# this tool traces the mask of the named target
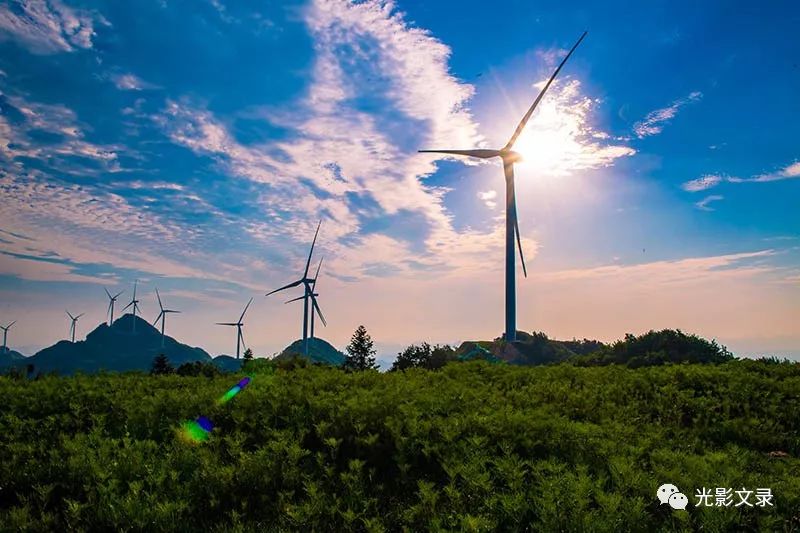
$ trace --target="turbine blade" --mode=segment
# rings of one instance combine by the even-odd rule
[[[533,112],[540,102],[554,80],[557,76],[564,65],[587,34],[586,30],[567,54],[553,73],[533,103],[524,116],[506,145],[503,150],[510,150],[513,146],[519,136],[530,118]]]
[[[112,300],[112,297],[110,293],[107,289],[107,288],[104,287],[104,289],[110,300],[111,298]]]
[[[324,258],[325,257],[321,258],[318,264],[313,281],[311,287],[312,292],[313,292],[318,278],[322,262]]]
[[[286,289],[295,287],[299,285],[303,282],[303,280],[299,280],[294,282],[277,289],[274,290],[266,294],[266,296],[279,292]]]
[[[238,326],[238,323],[216,323],[216,325],[231,326]]]
[[[306,297],[305,293],[304,295],[287,301],[284,303],[286,304],[301,300],[305,298]]]
[[[249,301],[243,311],[240,317],[239,322],[243,322],[242,321],[249,307],[253,300],[252,296]]]
[[[321,320],[324,326],[327,327],[327,324],[323,314],[317,302],[316,298],[312,295],[312,301],[313,307],[316,311],[317,314]]]
[[[70,313],[68,310],[65,310],[69,317],[73,320],[75,320],[75,319]]]
[[[113,301],[114,300],[111,300],[108,305],[107,310],[107,315],[110,315],[111,309],[112,309]]]
[[[116,300],[119,296],[125,292],[124,290],[122,291],[121,291],[114,296],[113,299]]]
[[[515,224],[515,229],[516,239],[522,265],[524,276],[527,277],[527,272],[521,241],[518,221],[516,211],[516,202],[513,207],[514,212]]]
[[[134,305],[134,303],[132,300],[130,303],[125,306],[122,310],[123,311],[124,311],[133,305]]]
[[[513,197],[511,203],[507,208],[510,212],[508,215],[513,216],[515,228],[514,229],[517,245],[521,260],[524,276],[527,277],[527,271],[521,244],[521,239],[519,230],[518,217],[516,207],[516,197],[514,179],[514,172],[513,163],[504,164],[504,171],[506,180],[511,182],[512,191]]]
[[[162,315],[164,315],[164,311],[162,310],[153,322],[153,326],[154,324],[155,326],[159,319],[161,319]]]
[[[4,329],[7,330],[16,323],[16,321],[12,321],[11,323],[7,325]]]
[[[238,336],[240,341],[243,348],[246,349],[246,347],[243,336],[243,333],[240,327],[238,331]]]
[[[76,320],[85,315],[85,313],[82,313],[78,315],[75,317],[75,321]]]
[[[163,311],[164,308],[163,307],[159,292],[157,288],[157,286],[155,290],[156,292],[158,301],[160,309]]]
[[[303,278],[307,278],[314,247],[320,228],[321,224],[321,220],[320,220],[317,227],[313,241],[311,247],[304,272]]]
[[[483,149],[459,150],[445,149],[447,150],[418,150],[419,153],[435,153],[455,155],[474,157],[484,159],[500,156],[500,150]]]

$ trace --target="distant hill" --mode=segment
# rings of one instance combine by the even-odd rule
[[[213,358],[212,363],[220,369],[226,372],[236,372],[241,368],[243,361],[242,359],[236,359],[235,357],[227,355],[220,355]]]
[[[7,368],[13,366],[19,362],[25,360],[26,358],[24,355],[16,351],[10,349],[5,352],[4,353],[0,347],[0,368]]]
[[[136,316],[136,333],[132,332],[134,316],[129,313],[117,319],[110,327],[104,322],[88,334],[85,341],[71,342],[64,340],[42,350],[33,356],[25,359],[24,364],[34,364],[36,372],[57,372],[63,374],[70,374],[78,371],[90,373],[102,370],[116,371],[137,370],[147,371],[151,368],[153,359],[160,353],[164,353],[175,368],[186,362],[212,362],[210,355],[202,349],[185,345],[166,335],[163,349],[160,331],[141,318]]]
[[[679,330],[650,331],[640,336],[627,334],[624,339],[609,345],[589,339],[566,341],[550,339],[544,333],[536,332],[531,333],[517,332],[517,341],[509,344],[499,338],[489,341],[470,341],[462,343],[455,352],[456,358],[463,361],[478,358],[495,362],[499,360],[512,364],[529,366],[565,362],[581,366],[601,366],[611,364],[623,364],[630,367],[651,366],[667,363],[719,363],[732,359],[733,355],[714,341],[708,341],[697,336],[684,333]]]
[[[345,360],[345,355],[323,339],[317,338],[309,339],[309,355],[307,358],[311,363],[317,363],[326,364],[334,366],[341,366]],[[283,360],[295,357],[306,358],[303,354],[303,343],[302,339],[298,339],[282,351],[279,355],[275,357],[275,360]]]

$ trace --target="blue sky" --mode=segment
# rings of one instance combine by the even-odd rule
[[[519,281],[519,328],[562,338],[587,337],[611,340],[652,328],[679,327],[722,342],[743,356],[761,352],[800,357],[800,166],[799,133],[800,45],[792,36],[800,22],[798,4],[776,2],[767,7],[741,2],[551,3],[507,2],[489,11],[482,2],[236,2],[224,0],[114,2],[24,1],[0,4],[0,322],[17,321],[10,343],[28,354],[67,335],[69,324],[63,309],[86,313],[78,337],[104,319],[104,289],[130,291],[134,279],[140,279],[145,318],[156,318],[155,286],[181,315],[169,316],[168,333],[215,353],[232,352],[235,338],[213,322],[234,320],[251,295],[257,297],[245,325],[245,340],[261,355],[270,355],[299,336],[301,310],[262,294],[298,275],[317,220],[323,219],[318,251],[325,259],[319,300],[331,324],[321,335],[342,347],[360,322],[372,332],[387,361],[402,346],[415,341],[449,342],[498,336],[502,328],[502,175],[500,167],[416,154],[418,148],[498,147],[504,144],[545,78],[584,29],[590,31],[516,144],[527,160],[517,170],[520,223],[531,276]]]

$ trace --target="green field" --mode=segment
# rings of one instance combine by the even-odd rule
[[[241,374],[210,378],[130,374],[40,378],[36,380],[0,378],[0,531],[249,531],[253,530],[474,531],[800,531],[800,366],[787,363],[736,361],[715,365],[682,364],[632,369],[617,365],[583,368],[565,364],[531,368],[475,362],[450,364],[438,371],[346,373],[337,369],[317,367],[275,370],[263,364],[248,388],[226,405],[215,402]],[[773,507],[696,507],[695,492],[702,487],[772,488]],[[181,437],[180,424],[203,413],[218,425],[208,442],[194,445]],[[658,485],[674,482],[690,498],[687,511],[674,511],[654,498]]]

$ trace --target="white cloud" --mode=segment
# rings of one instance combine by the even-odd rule
[[[726,179],[726,178],[720,175],[712,174],[708,174],[682,184],[682,188],[686,191],[691,192],[696,192],[706,190],[714,187]]]
[[[95,34],[94,27],[95,23],[108,24],[102,16],[86,10],[70,8],[59,0],[21,0],[0,6],[0,39],[14,39],[36,54],[50,54],[60,52],[69,52],[79,48],[87,49],[92,47],[92,39]]]
[[[497,197],[497,191],[493,190],[487,191],[479,191],[477,195],[480,200],[484,202],[486,206],[490,209],[495,209],[497,205],[496,199]]]
[[[800,161],[797,161],[789,165],[776,171],[755,176],[751,178],[730,178],[729,181],[735,183],[760,182],[769,182],[795,178],[800,178]]]
[[[713,208],[708,205],[713,202],[722,200],[724,197],[720,195],[710,195],[705,198],[695,203],[695,206],[699,209],[707,211],[713,211]]]
[[[130,73],[124,74],[116,74],[111,76],[111,78],[117,88],[121,90],[127,90],[138,91],[159,88],[156,85],[146,82],[134,74]]]
[[[698,91],[694,91],[684,98],[676,100],[666,107],[652,111],[646,115],[644,119],[634,124],[634,133],[640,138],[659,134],[670,120],[676,116],[680,108],[690,103],[697,102],[702,98],[703,94]]]

